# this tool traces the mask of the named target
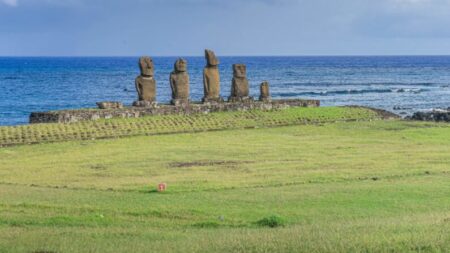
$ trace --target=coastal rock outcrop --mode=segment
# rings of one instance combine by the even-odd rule
[[[260,95],[259,100],[262,101],[271,101],[270,90],[269,82],[267,81],[265,81],[261,83],[260,88]]]
[[[136,106],[143,106],[150,105],[155,102],[156,98],[156,81],[154,78],[154,67],[153,60],[149,57],[142,57],[139,59],[140,75],[135,79],[135,84],[138,95],[138,100],[133,104]]]
[[[231,90],[231,96],[229,97],[229,101],[232,102],[243,101],[250,100],[249,93],[249,82],[246,75],[246,65],[242,64],[233,64],[233,76]]]
[[[450,108],[446,109],[448,110],[442,109],[438,109],[428,112],[417,112],[412,115],[412,116],[407,118],[407,119],[421,121],[426,121],[445,122],[450,122]]]
[[[175,62],[174,67],[174,71],[170,75],[170,83],[172,91],[172,99],[171,103],[174,105],[180,105],[184,104],[189,103],[190,90],[190,86],[189,75],[187,71],[187,61],[180,58]]]
[[[218,66],[220,62],[213,51],[207,49],[205,52],[205,56],[207,63],[206,68],[205,66],[203,74],[204,94],[203,101],[204,103],[213,102],[221,102],[224,100],[220,96],[220,78]]]

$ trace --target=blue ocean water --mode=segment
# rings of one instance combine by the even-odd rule
[[[258,97],[260,82],[267,79],[271,85],[271,90],[273,98],[293,98],[320,99],[323,106],[340,105],[363,105],[381,108],[396,112],[409,113],[419,110],[450,107],[450,56],[395,56],[390,57],[220,57],[221,63],[220,67],[222,88],[222,96],[227,97],[230,91],[233,63],[246,63],[250,82],[252,95]],[[136,57],[81,57],[77,58],[71,57],[51,58],[43,57],[31,58],[1,57],[0,62],[0,125],[11,125],[26,124],[30,113],[34,111],[43,111],[76,108],[95,107],[95,101],[120,101],[130,105],[136,98],[134,80],[139,73]],[[156,73],[158,102],[169,102],[170,96],[169,75],[173,68],[175,57],[154,57]],[[203,57],[186,57],[191,79],[191,95],[194,100],[200,100],[203,94],[202,72],[205,62]]]

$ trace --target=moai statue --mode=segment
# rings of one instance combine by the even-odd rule
[[[138,100],[132,105],[143,107],[148,106],[152,106],[155,104],[156,92],[156,81],[154,78],[154,67],[153,60],[149,57],[141,57],[139,60],[139,65],[141,74],[136,78],[135,83],[136,88],[138,95]]]
[[[215,55],[213,51],[209,50],[205,50],[205,56],[207,63],[206,68],[205,66],[203,75],[204,93],[203,103],[212,102],[221,102],[224,100],[220,96],[220,77],[218,67],[219,63],[220,63],[218,59]]]
[[[170,83],[172,91],[172,104],[177,106],[189,103],[190,87],[189,79],[189,75],[187,72],[187,61],[180,58],[175,62],[174,67],[174,71],[170,75]]]
[[[252,99],[249,96],[249,84],[248,80],[246,76],[246,65],[242,64],[233,64],[233,76],[231,90],[231,96],[229,97],[229,101],[232,102],[240,102],[250,100]]]
[[[271,100],[271,98],[269,88],[269,82],[267,81],[265,81],[261,83],[260,88],[260,98],[259,96],[260,101],[266,102],[270,102]]]

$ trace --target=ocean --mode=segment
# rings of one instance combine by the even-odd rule
[[[450,56],[431,56],[326,57],[220,57],[221,88],[223,97],[228,97],[230,93],[233,63],[246,63],[251,93],[254,97],[259,97],[259,84],[265,80],[270,81],[272,98],[300,98],[321,100],[323,106],[349,105],[362,105],[380,108],[405,115],[416,111],[450,107]],[[12,125],[27,124],[29,113],[36,111],[41,111],[95,107],[97,101],[121,101],[129,106],[137,97],[133,81],[139,74],[138,57],[0,57],[0,125]],[[169,82],[169,75],[172,70],[176,57],[154,57],[158,102],[169,102],[171,94]],[[204,57],[186,57],[191,81],[191,99],[200,101],[203,95],[202,73],[205,62]]]

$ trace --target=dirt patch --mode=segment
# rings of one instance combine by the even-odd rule
[[[94,170],[106,170],[107,168],[107,166],[102,164],[92,164],[94,165],[89,165],[88,168]]]
[[[223,161],[200,161],[184,162],[180,162],[170,163],[169,166],[175,168],[183,168],[198,167],[217,166],[234,166],[242,164],[246,164],[253,163],[252,161],[225,161],[221,160]]]

